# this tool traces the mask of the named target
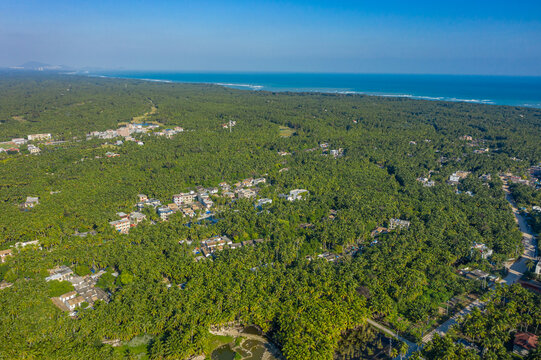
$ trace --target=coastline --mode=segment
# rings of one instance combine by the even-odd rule
[[[541,78],[511,77],[490,77],[474,76],[470,77],[455,75],[398,75],[354,74],[350,76],[368,77],[371,82],[368,86],[392,87],[392,82],[395,78],[398,89],[394,91],[386,91],[360,90],[355,88],[357,79],[347,82],[347,75],[341,74],[253,74],[183,73],[119,72],[104,72],[102,73],[91,73],[77,74],[91,77],[138,80],[151,82],[216,85],[239,90],[279,92],[287,92],[356,95],[435,101],[488,105],[493,105],[522,107],[530,109],[541,109],[541,98],[533,100],[498,99],[493,96],[482,96],[481,90],[486,89],[493,92],[506,91],[508,96],[517,96],[512,90],[508,90],[502,86],[496,86],[498,81],[512,81],[517,93],[525,91],[520,81],[535,81],[530,93],[541,94]],[[440,91],[450,91],[445,87],[449,83],[461,91],[470,93],[466,94],[431,94]],[[424,91],[399,91],[409,86],[414,90],[415,86],[428,88]],[[321,86],[307,86],[307,83],[321,81]],[[478,91],[477,96],[463,96],[471,95],[472,91]],[[299,77],[299,84],[294,83],[295,77]],[[487,83],[479,83],[483,78]],[[234,81],[236,80],[254,80],[252,81]]]

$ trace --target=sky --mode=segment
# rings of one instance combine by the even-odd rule
[[[15,66],[31,61],[80,67],[111,69],[169,71],[279,72],[412,73],[506,75],[526,75],[541,76],[541,1],[507,0],[440,0],[302,1],[269,1],[263,0],[241,1],[184,1],[96,0],[88,1],[66,0],[0,0],[0,67]]]

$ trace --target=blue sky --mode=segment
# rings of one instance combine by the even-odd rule
[[[367,1],[159,1],[109,1],[1,0],[0,9],[0,66],[11,66],[34,60],[47,63],[119,69],[196,71],[238,71],[404,73],[541,75],[541,1],[499,0]]]

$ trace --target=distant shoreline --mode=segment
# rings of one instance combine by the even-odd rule
[[[531,77],[525,77],[437,75],[425,75],[327,74],[278,74],[188,73],[109,72],[78,74],[92,77],[139,80],[153,82],[201,84],[211,84],[240,90],[282,92],[299,92],[333,94],[345,94],[413,99],[418,100],[441,101],[477,104],[512,106],[537,109],[541,109],[541,78]],[[520,99],[517,94],[534,97],[534,99]],[[492,96],[481,96],[483,91],[492,92]],[[359,90],[364,85],[372,90]],[[397,88],[390,92],[394,84]],[[378,90],[374,90],[375,87],[382,87]]]

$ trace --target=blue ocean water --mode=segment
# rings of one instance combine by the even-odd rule
[[[463,75],[414,75],[392,74],[320,74],[298,73],[190,73],[168,72],[118,71],[92,73],[91,75],[98,76],[139,79],[153,81],[181,82],[186,83],[211,83],[238,89],[276,91],[311,92],[344,93],[351,93],[433,100],[453,101],[486,104],[521,106],[537,108],[541,108],[541,77],[485,76]]]

